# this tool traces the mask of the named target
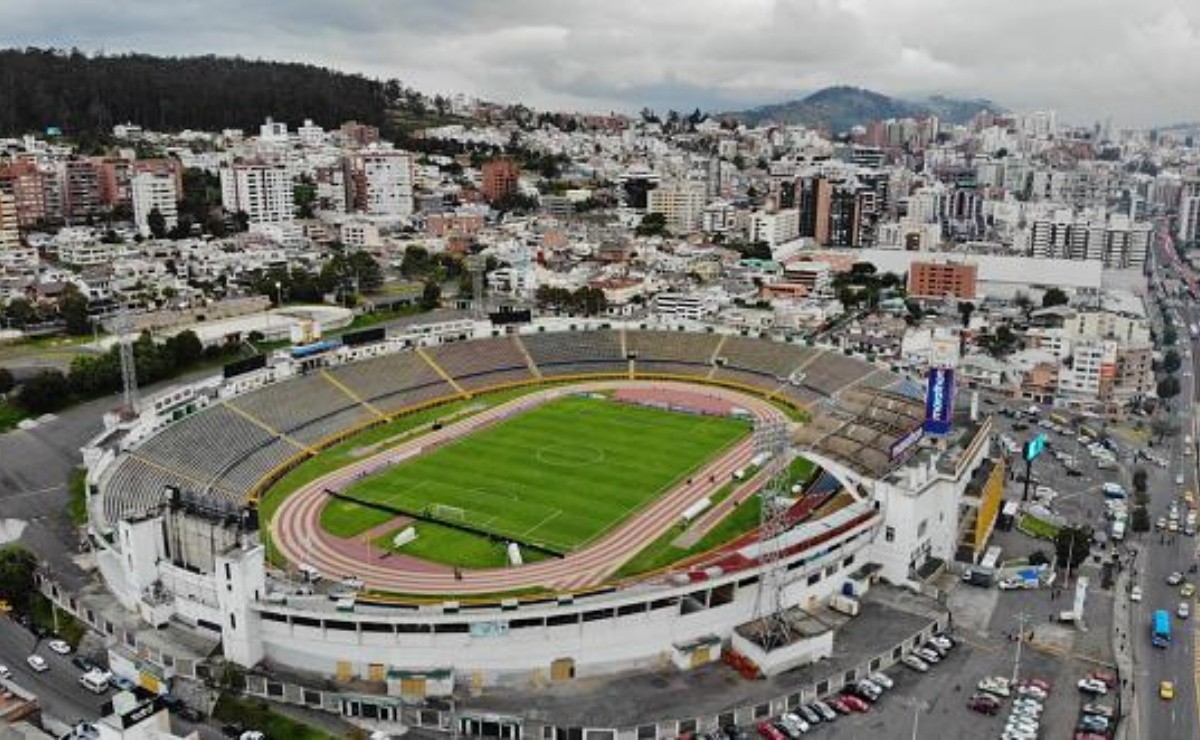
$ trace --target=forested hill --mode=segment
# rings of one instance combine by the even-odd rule
[[[254,130],[268,115],[295,126],[308,117],[326,128],[351,119],[380,126],[384,121],[386,104],[385,83],[310,65],[207,56],[180,58],[135,54],[108,56],[34,48],[0,50],[0,135],[16,135],[58,126],[64,134],[78,136],[105,133],[116,123],[132,122],[156,131],[242,129]]]

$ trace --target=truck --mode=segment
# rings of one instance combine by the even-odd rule
[[[1165,648],[1169,646],[1171,639],[1171,617],[1167,611],[1162,609],[1154,611],[1151,628],[1152,630],[1151,636],[1152,646],[1160,648]]]

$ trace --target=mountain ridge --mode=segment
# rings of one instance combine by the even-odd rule
[[[934,115],[946,123],[964,123],[983,109],[1003,113],[1003,108],[985,98],[960,99],[942,95],[932,95],[926,98],[911,100],[891,96],[867,89],[845,85],[827,87],[800,98],[719,114],[723,118],[730,118],[752,125],[770,121],[781,124],[799,124],[815,128],[827,126],[835,133],[847,131],[855,125],[864,125],[873,120]]]

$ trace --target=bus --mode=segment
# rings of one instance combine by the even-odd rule
[[[1171,619],[1169,613],[1165,610],[1160,609],[1154,612],[1152,624],[1152,643],[1154,647],[1165,648],[1170,644],[1171,636]]]

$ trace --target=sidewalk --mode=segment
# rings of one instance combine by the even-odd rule
[[[1112,639],[1114,656],[1121,682],[1119,698],[1123,721],[1119,721],[1113,740],[1126,740],[1130,737],[1137,739],[1139,735],[1136,729],[1132,729],[1138,722],[1138,710],[1134,697],[1134,662],[1132,652],[1132,642],[1129,638],[1132,633],[1132,611],[1129,596],[1131,568],[1127,566],[1120,569],[1115,580],[1113,606],[1113,630]]]

